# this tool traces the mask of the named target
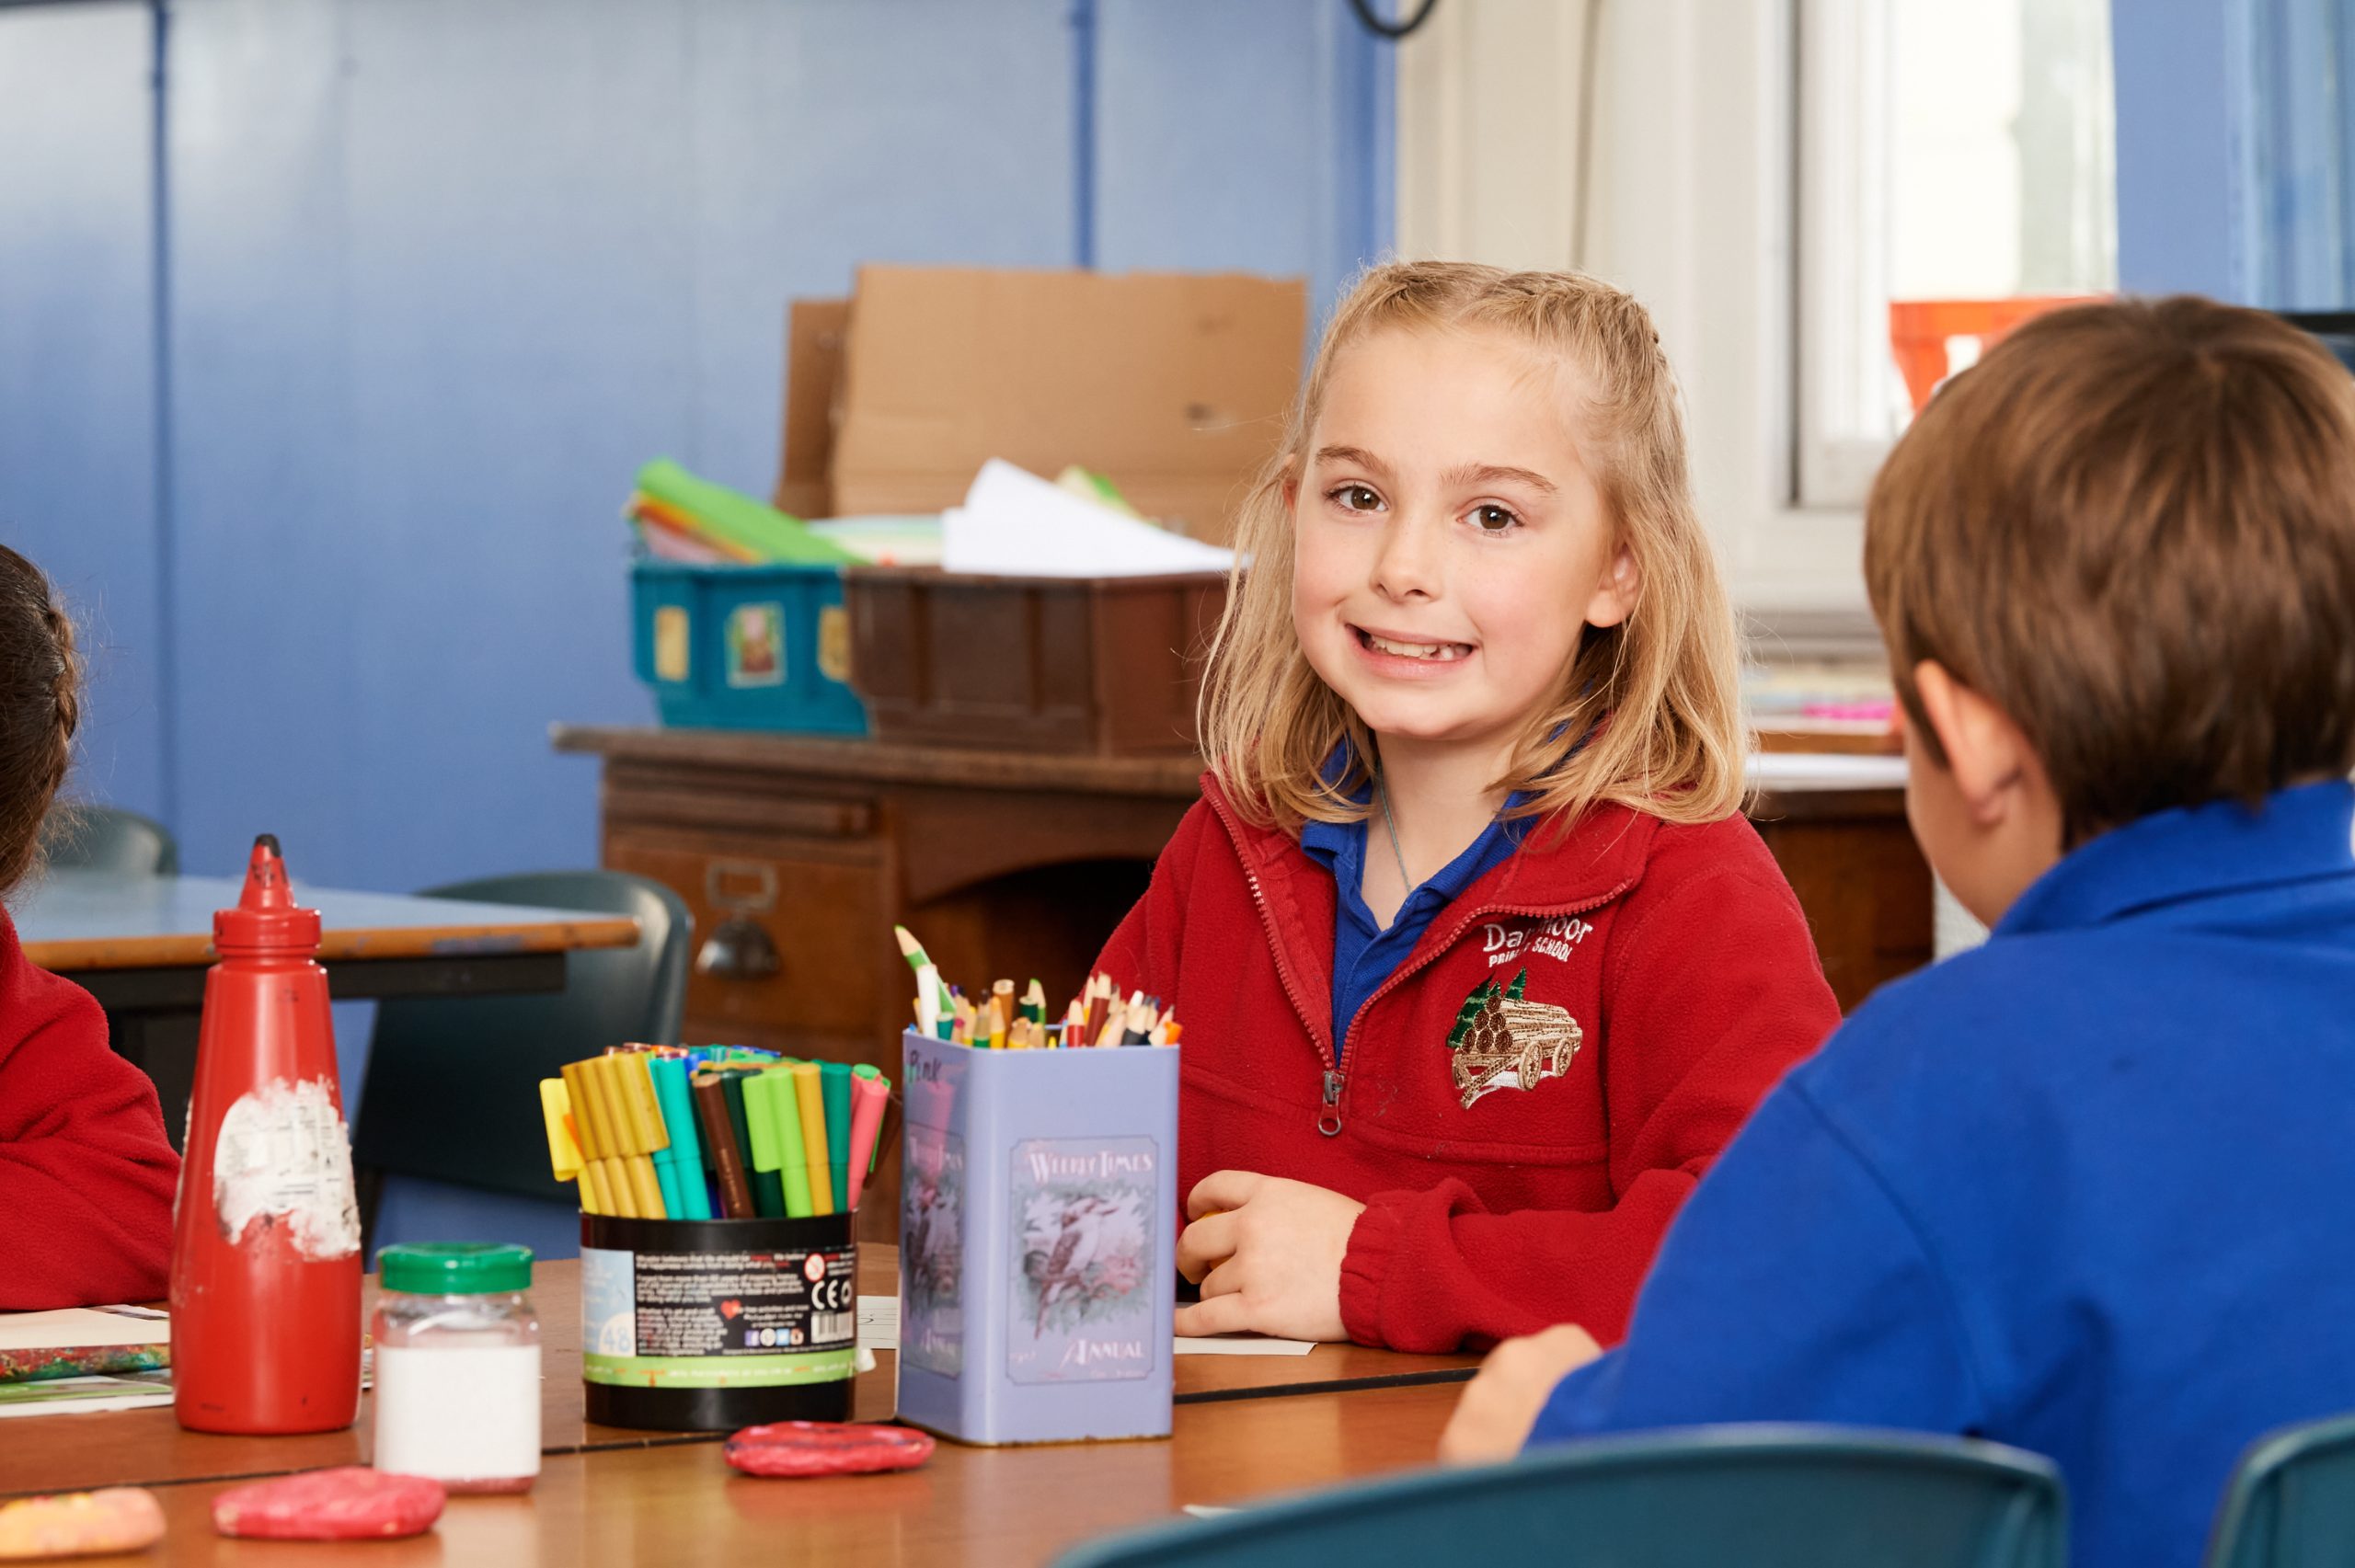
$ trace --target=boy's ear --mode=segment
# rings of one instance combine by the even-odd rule
[[[1990,827],[2005,816],[2020,785],[2040,776],[2041,767],[2024,732],[2000,707],[1954,677],[1936,660],[1923,660],[1913,668],[1914,683],[1924,713],[1935,733],[1958,791],[1977,824]]]
[[[1582,617],[1589,626],[1606,627],[1622,624],[1635,609],[1640,588],[1640,572],[1631,550],[1623,544],[1613,554]]]

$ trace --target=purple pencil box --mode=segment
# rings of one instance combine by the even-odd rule
[[[1171,1426],[1178,1047],[995,1051],[956,1046],[911,1031],[903,1036],[903,1140],[897,1406],[901,1420],[965,1443],[986,1445],[1167,1436]]]

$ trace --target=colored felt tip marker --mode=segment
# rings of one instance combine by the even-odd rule
[[[749,1093],[757,1091],[767,1103],[778,1141],[779,1169],[785,1211],[788,1218],[807,1219],[814,1212],[798,1104],[790,1066],[781,1065],[763,1072],[747,1088]]]
[[[561,1079],[540,1080],[539,1086],[546,1133],[549,1148],[552,1173],[558,1182],[577,1181],[582,1176],[583,1162],[574,1129],[569,1094]],[[585,1212],[597,1213],[592,1186],[582,1179],[578,1189],[580,1203]]]
[[[839,1061],[820,1062],[821,1081],[829,1156],[830,1190],[840,1210],[846,1212],[850,1209],[848,1173],[851,1140],[852,1105],[849,1066]]]
[[[821,1073],[817,1063],[802,1062],[790,1069],[799,1116],[805,1167],[808,1173],[813,1215],[829,1216],[836,1212],[833,1201],[823,1092]]]
[[[702,1140],[695,1120],[689,1087],[689,1067],[684,1058],[658,1056],[647,1063],[670,1140],[680,1199],[674,1217],[690,1219],[713,1219],[709,1192],[705,1179]]]
[[[642,1051],[634,1050],[610,1059],[622,1090],[627,1115],[641,1143],[650,1156],[665,1218],[684,1218],[684,1199],[676,1155],[650,1071],[650,1059]]]
[[[601,1104],[607,1127],[614,1132],[618,1165],[631,1185],[640,1219],[665,1219],[669,1217],[651,1157],[653,1147],[651,1131],[640,1122],[641,1108],[627,1088],[626,1058],[608,1056],[588,1062],[592,1082],[603,1097]]]
[[[720,1078],[717,1073],[698,1073],[691,1080],[691,1090],[699,1126],[713,1158],[713,1167],[718,1182],[723,1219],[754,1218],[754,1207],[747,1175],[731,1121],[729,1101]]]
[[[756,1212],[763,1217],[785,1217],[787,1211],[780,1172],[782,1149],[769,1096],[760,1091],[766,1073],[730,1073],[728,1090],[731,1101],[741,1098],[748,1138],[748,1162]]]
[[[635,1194],[614,1152],[603,1102],[591,1072],[592,1062],[568,1062],[559,1070],[572,1107],[583,1161],[583,1174],[597,1203],[596,1212],[624,1218],[640,1218]]]
[[[853,1077],[849,1086],[853,1098],[850,1126],[850,1157],[848,1162],[845,1207],[856,1210],[874,1159],[889,1093],[879,1077]]]

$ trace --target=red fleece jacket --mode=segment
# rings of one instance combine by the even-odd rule
[[[106,1017],[87,991],[29,963],[6,912],[0,910],[0,1311],[155,1299],[166,1295],[178,1161],[168,1143],[155,1090],[141,1070],[109,1049]]]
[[[1097,967],[1173,1005],[1184,1025],[1179,1147],[1181,1193],[1217,1169],[1242,1169],[1314,1183],[1364,1201],[1342,1265],[1340,1315],[1353,1341],[1431,1353],[1577,1322],[1607,1345],[1619,1339],[1655,1249],[1684,1196],[1784,1070],[1816,1049],[1840,1017],[1797,900],[1761,840],[1742,818],[1685,827],[1614,806],[1592,811],[1567,835],[1542,828],[1443,911],[1351,1024],[1337,1071],[1329,1018],[1337,889],[1291,834],[1248,825],[1207,775],[1203,794],[1157,862],[1148,892],[1116,932]]]

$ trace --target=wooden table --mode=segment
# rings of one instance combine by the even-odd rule
[[[363,1393],[360,1420],[347,1431],[294,1437],[233,1437],[184,1431],[167,1409],[0,1419],[0,1497],[116,1484],[174,1485],[367,1462],[371,1397]],[[1463,1382],[1478,1365],[1476,1355],[1422,1356],[1345,1345],[1321,1345],[1302,1356],[1181,1356],[1175,1362],[1175,1397],[1179,1405]],[[543,1357],[542,1442],[545,1454],[563,1455],[714,1443],[726,1434],[671,1434],[601,1425],[586,1421],[581,1370],[579,1262],[565,1260],[537,1265],[532,1296],[541,1318]],[[893,1413],[895,1352],[879,1349],[877,1368],[856,1379],[855,1418],[887,1421]],[[890,1295],[896,1290],[897,1248],[862,1243],[859,1287],[862,1295]]]
[[[455,1499],[435,1535],[409,1543],[335,1549],[219,1541],[210,1534],[208,1503],[223,1486],[258,1477],[366,1460],[369,1396],[353,1430],[286,1439],[223,1437],[181,1431],[168,1409],[0,1420],[0,1497],[118,1484],[158,1487],[170,1522],[172,1561],[303,1562],[359,1549],[371,1563],[640,1562],[1035,1562],[1086,1537],[1157,1518],[1190,1503],[1223,1504],[1428,1461],[1474,1356],[1417,1356],[1330,1345],[1297,1357],[1180,1356],[1175,1364],[1177,1409],[1172,1440],[978,1449],[944,1442],[925,1468],[906,1475],[788,1483],[736,1478],[718,1457],[718,1434],[654,1434],[591,1425],[583,1419],[577,1262],[540,1265],[533,1292],[543,1323],[545,1472],[528,1499]],[[894,1353],[879,1350],[877,1369],[859,1377],[854,1402],[859,1420],[889,1419],[892,1402]],[[886,1295],[896,1287],[896,1249],[862,1246],[860,1291]]]
[[[1329,1392],[1179,1407],[1171,1440],[1005,1449],[966,1448],[944,1442],[923,1469],[902,1474],[798,1482],[761,1481],[734,1475],[711,1444],[566,1456],[548,1460],[533,1493],[522,1498],[454,1498],[431,1534],[406,1541],[337,1546],[223,1540],[211,1531],[210,1505],[224,1482],[163,1489],[169,1562],[260,1568],[371,1567],[672,1564],[893,1568],[1038,1564],[1102,1534],[1167,1521],[1189,1505],[1230,1505],[1429,1463],[1458,1391],[1448,1387]]]
[[[205,970],[216,959],[212,944],[213,913],[237,902],[242,879],[185,876],[144,877],[57,869],[37,885],[16,917],[21,942],[30,960],[90,990],[108,1013],[112,1047],[155,1080],[176,1146],[192,1076]],[[569,951],[631,946],[639,936],[631,917],[297,887],[297,900],[320,910],[323,925],[320,955],[332,995],[341,1000],[561,991]]]

